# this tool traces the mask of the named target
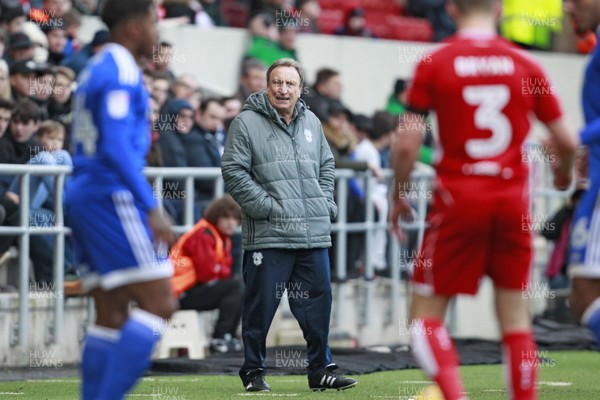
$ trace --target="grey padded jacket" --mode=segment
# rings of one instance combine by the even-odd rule
[[[335,218],[338,210],[333,198],[335,174],[334,160],[319,120],[306,106],[302,99],[298,100],[293,121],[287,127],[270,103],[265,92],[251,94],[241,112],[231,123],[221,165],[225,188],[242,208],[242,233],[244,250],[252,250],[274,248],[305,249],[331,247],[331,220]]]

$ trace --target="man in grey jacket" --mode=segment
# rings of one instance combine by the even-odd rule
[[[291,59],[279,59],[267,70],[267,91],[252,94],[247,100],[240,114],[232,121],[222,160],[222,172],[227,190],[242,208],[242,233],[244,250],[243,273],[246,290],[242,327],[245,361],[240,371],[240,376],[247,391],[271,391],[265,379],[266,336],[280,300],[286,289],[290,307],[302,330],[307,343],[308,373],[309,387],[314,390],[343,389],[355,386],[357,381],[333,373],[337,366],[332,363],[328,340],[332,298],[330,280],[330,268],[327,248],[331,246],[330,228],[338,210],[333,198],[335,174],[334,160],[318,119],[299,98],[303,83],[303,73],[299,63]]]

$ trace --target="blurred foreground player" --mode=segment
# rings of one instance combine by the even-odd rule
[[[113,42],[94,58],[80,76],[79,85],[74,101],[73,148],[74,177],[66,195],[67,222],[72,228],[81,262],[88,265],[91,273],[86,276],[88,286],[95,275],[95,288],[92,292],[95,301],[97,316],[95,325],[89,327],[83,348],[82,363],[82,399],[87,400],[120,400],[132,388],[149,364],[151,353],[175,307],[175,300],[171,293],[170,278],[173,266],[166,260],[166,245],[175,241],[169,222],[160,214],[151,188],[142,174],[146,153],[150,144],[148,112],[148,96],[136,59],[151,55],[158,38],[153,0],[106,0],[101,16],[111,33]],[[159,260],[157,256],[158,243],[162,243],[165,259]],[[138,307],[128,312],[130,301],[136,302]]]
[[[600,345],[600,203],[598,202],[600,187],[600,56],[597,47],[586,69],[583,90],[583,108],[586,126],[580,134],[581,143],[587,147],[587,174],[589,178],[589,189],[583,196],[575,212],[572,225],[569,256],[569,273],[572,279],[571,294],[569,301],[570,306],[580,319],[582,324],[591,329]],[[568,0],[563,3],[567,12],[573,18],[575,26],[582,32],[594,29],[597,33],[600,22],[600,0]]]
[[[405,124],[394,145],[395,194],[392,222],[395,233],[402,238],[397,219],[410,216],[411,209],[403,195],[425,130],[427,111],[434,110],[438,116],[441,153],[436,165],[437,179],[433,205],[429,217],[430,228],[426,233],[420,259],[415,262],[411,311],[411,341],[413,353],[422,368],[436,381],[447,400],[466,399],[459,372],[457,354],[443,322],[449,300],[457,294],[475,294],[483,274],[489,276],[494,283],[496,311],[502,335],[502,347],[506,365],[508,390],[511,399],[528,400],[537,399],[536,378],[537,351],[532,333],[527,305],[521,293],[526,288],[532,252],[530,231],[522,230],[521,222],[529,213],[527,166],[522,161],[521,148],[530,128],[529,114],[533,113],[549,130],[551,147],[557,162],[553,167],[556,187],[565,188],[570,184],[573,155],[578,143],[565,124],[559,103],[549,82],[539,65],[527,55],[496,35],[496,24],[502,12],[499,0],[453,0],[447,9],[457,22],[459,33],[417,66],[408,101],[409,112],[404,121],[419,121]]]

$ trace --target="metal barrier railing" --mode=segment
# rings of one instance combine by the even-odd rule
[[[376,231],[381,230],[389,231],[391,225],[387,218],[376,222],[372,197],[373,189],[373,176],[370,171],[356,173],[354,170],[336,170],[336,202],[338,206],[338,214],[336,222],[332,224],[332,233],[337,234],[336,253],[334,271],[336,280],[343,283],[347,277],[347,235],[351,232],[365,232],[365,243],[363,256],[364,262],[364,301],[359,310],[359,320],[361,325],[369,325],[372,317],[372,304],[374,304],[376,287],[374,279],[375,275],[375,270],[372,264],[373,238]],[[398,299],[400,298],[402,284],[408,292],[408,280],[401,281],[401,268],[400,245],[394,237],[390,235],[389,246],[390,274],[391,281],[390,294],[390,311],[386,314],[390,317],[397,314]],[[365,185],[365,221],[348,223],[347,219],[348,191],[348,180],[354,178],[364,179]],[[412,204],[416,211],[415,218],[411,221],[401,221],[400,225],[404,230],[417,232],[417,248],[420,248],[426,227],[426,212],[428,204],[428,196],[418,195]],[[332,318],[332,326],[340,326],[346,312],[347,303],[346,298],[350,289],[347,285],[339,284],[336,291],[336,306]],[[432,181],[435,176],[431,168],[426,167],[412,172],[411,179],[416,184],[410,186],[428,191]],[[389,189],[393,178],[393,170],[385,170],[384,176]],[[388,198],[391,210],[394,193],[388,189]]]
[[[64,283],[64,256],[65,234],[71,232],[64,226],[63,203],[63,194],[65,177],[72,172],[70,167],[60,166],[20,165],[2,164],[0,168],[0,175],[21,176],[20,189],[19,218],[20,226],[16,227],[0,226],[0,235],[16,235],[19,239],[19,320],[10,330],[11,334],[10,342],[13,346],[17,344],[25,347],[28,336],[28,321],[29,311],[28,307],[29,283],[29,265],[30,235],[38,235],[45,234],[56,235],[53,265],[53,286],[55,294],[54,312],[55,316],[53,324],[50,328],[51,337],[49,341],[57,342],[62,338],[64,314],[64,297],[58,294]],[[55,199],[54,203],[55,227],[32,227],[30,223],[30,179],[32,175],[38,176],[45,175],[56,175],[54,193]]]
[[[19,320],[11,329],[11,345],[25,345],[28,337],[28,317],[29,263],[30,235],[39,235],[43,234],[56,236],[53,263],[53,287],[55,294],[54,312],[55,318],[50,330],[48,342],[59,343],[63,336],[64,308],[64,297],[58,295],[64,284],[64,261],[65,235],[70,234],[70,229],[64,225],[63,204],[64,185],[66,176],[71,173],[71,167],[0,164],[0,175],[21,176],[21,197],[19,206],[20,216],[20,227],[0,226],[0,235],[15,235],[19,237]],[[336,260],[334,270],[336,279],[343,282],[347,277],[347,236],[349,232],[365,232],[365,247],[364,252],[366,289],[364,306],[361,310],[360,321],[367,326],[370,320],[368,311],[373,300],[375,287],[372,283],[375,274],[370,255],[372,250],[373,234],[378,230],[389,230],[389,224],[387,219],[376,223],[372,198],[373,186],[371,173],[340,169],[336,171],[336,200],[338,207],[338,218],[332,225],[332,233],[337,235]],[[147,177],[155,180],[153,184],[159,205],[163,203],[161,191],[165,179],[181,179],[185,181],[185,191],[189,194],[194,194],[194,179],[215,179],[215,196],[220,196],[225,192],[220,168],[147,168],[143,171]],[[55,175],[54,202],[55,223],[54,227],[29,226],[30,177],[38,175]],[[348,181],[354,178],[365,179],[365,197],[366,217],[364,222],[347,222],[348,195]],[[572,191],[560,192],[548,188],[551,177],[546,166],[539,171],[531,170],[531,181],[542,183],[538,186],[532,185],[532,198],[542,198],[545,209],[550,209],[553,199],[569,196]],[[416,207],[416,218],[412,221],[404,221],[400,223],[404,229],[417,231],[417,249],[420,247],[426,227],[425,217],[428,204],[428,196],[417,196]],[[399,241],[390,239],[391,264],[391,299],[398,299],[402,283],[408,291],[408,281],[401,282],[400,275]],[[173,228],[178,233],[187,232],[194,224],[194,195],[189,195],[184,198],[184,223]],[[422,190],[427,190],[435,174],[430,170],[417,170],[411,175],[411,179],[422,183],[415,186]],[[337,309],[332,319],[333,325],[338,325],[344,314],[346,288],[341,284],[337,293]],[[389,182],[392,177],[392,171],[388,170],[383,174]],[[392,301],[390,315],[395,315],[396,301]],[[536,179],[536,174],[540,174],[541,180]]]
[[[10,345],[25,346],[27,342],[29,314],[28,304],[29,286],[29,271],[30,235],[52,235],[56,237],[53,261],[53,282],[52,287],[54,294],[54,319],[49,329],[49,336],[46,343],[59,343],[63,336],[64,312],[64,297],[62,293],[64,282],[64,263],[65,235],[70,234],[70,229],[64,225],[63,200],[65,177],[71,173],[71,168],[66,166],[0,164],[0,175],[17,176],[21,177],[20,186],[19,218],[20,226],[0,226],[0,236],[19,236],[19,319],[11,329]],[[46,227],[30,226],[30,176],[43,176],[52,175],[56,176],[54,192],[54,227]],[[216,179],[216,195],[221,195],[223,191],[223,184],[219,168],[148,168],[143,172],[150,178],[155,178],[161,185],[154,187],[162,187],[163,178],[185,178],[187,193],[194,193],[193,182],[194,178]],[[193,196],[186,196],[185,207],[185,225],[173,227],[175,231],[180,233],[189,230],[193,225]],[[155,191],[159,204],[163,204],[161,195]]]
[[[215,180],[215,197],[223,196],[224,190],[224,183],[221,176],[221,169],[216,167],[210,168],[190,168],[186,167],[170,168],[161,168],[149,167],[144,170],[145,177],[154,178],[153,186],[155,195],[158,201],[159,207],[163,207],[163,197],[160,193],[164,183],[164,179],[185,179],[185,192],[194,194],[194,179],[210,179]],[[184,233],[191,229],[195,223],[194,218],[194,195],[185,197],[184,202],[184,225],[174,226],[174,231],[178,233]]]

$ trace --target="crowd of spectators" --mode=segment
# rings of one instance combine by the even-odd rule
[[[72,165],[69,150],[69,136],[72,118],[71,103],[76,77],[92,54],[109,41],[107,31],[99,31],[91,44],[83,46],[77,39],[82,20],[82,12],[92,12],[95,2],[58,0],[45,0],[36,2],[0,1],[0,163],[9,164],[53,165]],[[56,225],[53,194],[55,183],[55,176],[31,176],[29,184],[29,223],[32,229],[42,229]],[[30,257],[33,263],[35,280],[39,283],[48,283],[53,281],[53,271],[54,235],[35,234],[30,237]],[[20,226],[21,181],[18,176],[2,175],[0,179],[0,224],[4,226]],[[67,275],[76,275],[76,264],[72,243],[67,239],[65,250],[65,271]],[[9,249],[18,243],[16,236],[0,236],[0,261],[5,262],[11,253]]]
[[[163,25],[191,24],[206,29],[221,26],[248,28],[256,37],[268,40],[263,45],[272,45],[271,41],[279,43],[284,51],[292,51],[295,33],[318,33],[388,39],[431,41],[443,40],[455,32],[455,25],[447,13],[444,0],[197,0],[156,0],[159,19]],[[9,35],[22,29],[21,25],[31,18],[44,23],[53,18],[59,18],[64,24],[64,29],[57,29],[50,23],[43,25],[44,33],[53,32],[38,45],[53,58],[62,58],[64,37],[76,39],[82,14],[96,14],[103,0],[3,0],[0,4],[4,9],[0,18],[0,27]],[[569,33],[563,29],[564,19],[561,0],[503,0],[504,16],[499,32],[508,39],[525,48],[547,50],[555,49],[558,36]],[[589,47],[573,42],[570,51],[589,51]],[[582,40],[587,43],[594,34],[589,32],[581,32]],[[66,41],[66,53],[71,51],[71,41]],[[51,8],[52,14],[37,11]]]

